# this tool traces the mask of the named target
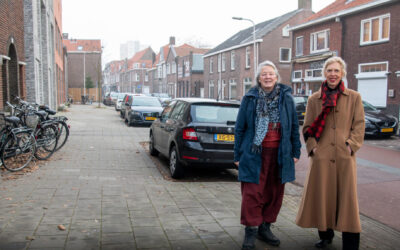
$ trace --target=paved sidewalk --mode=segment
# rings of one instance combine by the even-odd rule
[[[127,127],[114,109],[109,107],[98,108],[94,105],[74,105],[64,114],[70,118],[71,132],[69,140],[64,148],[51,157],[51,161],[41,162],[38,170],[21,175],[3,172],[0,181],[0,249],[196,249],[240,249],[245,229],[239,224],[240,210],[240,184],[235,181],[201,181],[193,182],[185,181],[175,182],[164,178],[150,156],[140,143],[148,140],[148,128],[134,127]],[[281,213],[273,229],[282,242],[280,249],[314,249],[313,244],[318,239],[316,231],[297,227],[294,223],[302,188],[288,183]],[[396,249],[400,244],[400,233],[384,225],[362,216],[363,233],[361,235],[361,249]],[[339,233],[331,245],[326,249],[341,249],[341,241]],[[257,249],[270,249],[274,248],[257,240]]]

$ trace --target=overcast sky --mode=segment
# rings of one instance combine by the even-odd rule
[[[196,42],[213,48],[237,32],[251,26],[251,22],[233,20],[232,16],[237,16],[252,19],[256,24],[297,9],[298,0],[205,0],[199,1],[183,0],[62,0],[63,14],[63,33],[69,33],[69,38],[82,39],[101,39],[104,47],[103,56],[103,63],[120,59],[119,49],[120,44],[132,40],[138,40],[141,44],[150,46],[157,54],[160,47],[168,44],[170,36],[175,36],[177,45],[187,42]],[[335,0],[313,0],[312,11],[317,12]]]

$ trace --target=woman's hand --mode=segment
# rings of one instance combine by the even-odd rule
[[[235,162],[234,163],[238,168],[239,166],[239,161]]]
[[[293,158],[295,164],[300,160],[297,158]]]
[[[316,146],[315,148],[312,149],[312,152],[314,156],[317,150]]]

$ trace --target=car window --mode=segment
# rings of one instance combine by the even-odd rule
[[[136,96],[133,99],[132,104],[130,105],[135,106],[146,106],[157,107],[161,107],[161,104],[157,98],[152,98]]]
[[[162,121],[166,121],[170,116],[172,110],[176,102],[174,102],[176,101],[172,102],[166,107],[164,109],[161,115],[160,120]]]
[[[307,98],[303,96],[294,96],[295,105],[296,104],[301,104],[299,103],[306,104],[307,102]]]
[[[376,111],[377,109],[376,107],[369,103],[365,101],[362,101],[363,105],[365,111]]]
[[[204,104],[200,105],[196,104],[191,106],[191,117],[194,122],[205,123],[225,123],[228,121],[236,121],[237,116],[239,109],[239,105],[205,105]]]
[[[171,113],[170,118],[175,120],[179,119],[180,114],[182,111],[185,103],[183,102],[178,102],[175,106],[175,107]]]

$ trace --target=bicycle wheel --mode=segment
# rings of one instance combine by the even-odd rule
[[[57,138],[58,136],[58,141],[57,145],[56,150],[57,151],[64,146],[69,136],[69,129],[67,124],[63,121],[59,121],[57,124],[58,129],[58,133]]]
[[[54,125],[49,125],[44,127],[43,127],[36,131],[36,135],[35,135],[37,146],[35,154],[34,154],[37,159],[41,160],[45,160],[49,158],[55,151],[57,146],[58,139],[57,138],[57,134],[58,128]]]
[[[6,140],[3,148],[0,153],[1,161],[4,167],[8,170],[13,172],[18,171],[26,167],[31,161],[33,157],[36,148],[36,144],[35,139],[31,133],[27,132],[18,132],[14,134],[10,134]]]

